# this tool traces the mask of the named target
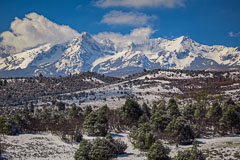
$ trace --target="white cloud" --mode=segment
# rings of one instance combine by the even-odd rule
[[[138,26],[142,26],[147,25],[150,20],[153,20],[157,18],[154,16],[149,16],[145,14],[137,12],[128,12],[116,11],[114,10],[105,15],[104,16],[101,22],[106,24],[113,25],[127,25]]]
[[[115,7],[131,7],[135,8],[152,7],[161,7],[170,8],[181,7],[185,6],[185,1],[187,0],[97,0],[95,3],[95,5],[102,8]]]
[[[229,32],[229,36],[232,37],[240,37],[240,32],[235,33],[233,32]]]
[[[43,16],[39,15],[35,13],[31,13],[24,16],[26,17],[21,20],[22,19],[16,18],[11,24],[11,31],[6,31],[0,34],[0,36],[2,40],[1,44],[4,44],[14,46],[16,49],[16,51],[21,51],[27,48],[29,48],[42,44],[46,43],[50,43],[55,44],[65,42],[77,36],[78,36],[78,32],[72,29],[68,26],[63,25],[59,25],[55,23],[52,22]]]
[[[120,33],[106,32],[102,32],[94,36],[96,39],[101,40],[110,40],[114,42],[117,46],[115,47],[125,47],[131,44],[132,43],[138,44],[143,42],[149,39],[149,38],[154,32],[151,28],[147,27],[145,28],[139,28],[132,30],[130,34],[128,34],[124,35]]]

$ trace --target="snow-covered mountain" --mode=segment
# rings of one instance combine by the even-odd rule
[[[14,47],[13,46],[5,45],[0,44],[0,58],[4,58],[10,55],[11,54],[16,52]]]
[[[73,74],[88,71],[92,71],[108,75],[119,76],[140,72],[144,69],[154,69],[158,68],[171,69],[194,69],[192,70],[215,68],[221,69],[226,68],[240,68],[240,47],[235,48],[222,46],[212,46],[202,45],[194,41],[188,37],[183,36],[172,40],[162,39],[164,38],[146,39],[145,41],[136,43],[133,42],[128,45],[121,46],[108,39],[99,39],[84,32],[72,40],[64,43],[55,45],[49,44],[42,45],[33,49],[27,50],[23,52],[15,54],[10,53],[15,49],[8,46],[0,46],[0,50],[4,56],[0,56],[0,77],[19,76],[30,76],[37,75],[40,73],[47,76],[55,76]]]

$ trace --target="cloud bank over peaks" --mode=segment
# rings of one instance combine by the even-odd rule
[[[123,7],[130,8],[128,7],[136,8],[153,7],[162,7],[167,8],[184,7],[185,5],[185,1],[187,0],[98,0],[94,2],[97,7],[105,8],[112,7]]]
[[[0,34],[0,36],[2,39],[1,44],[5,45],[9,45],[15,47],[17,52],[19,52],[25,49],[34,47],[41,44],[49,43],[53,44],[62,43],[70,40],[79,35],[79,33],[68,26],[64,25],[59,25],[49,20],[43,16],[33,12],[24,16],[26,17],[21,20],[22,19],[16,18],[11,24],[10,31],[6,31]]]
[[[108,32],[102,32],[94,36],[97,40],[110,40],[116,44],[117,46],[115,47],[122,48],[128,46],[132,43],[133,43],[137,44],[142,43],[150,38],[150,37],[155,31],[151,29],[153,28],[147,27],[141,27],[143,28],[138,28],[131,31],[130,34],[126,34],[124,35],[120,33]]]
[[[156,19],[156,16],[149,16],[143,13],[135,12],[125,12],[113,10],[105,15],[104,16],[101,22],[110,25],[123,25],[140,26],[148,25],[149,21]]]

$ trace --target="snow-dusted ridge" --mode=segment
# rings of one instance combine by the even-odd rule
[[[89,71],[115,76],[121,76],[130,74],[140,72],[144,69],[154,69],[158,68],[169,69],[181,69],[196,70],[214,68],[220,69],[231,68],[240,68],[240,51],[239,47],[234,48],[222,46],[212,46],[202,45],[185,36],[180,37],[172,40],[162,39],[164,38],[146,39],[145,41],[137,43],[132,42],[130,45],[124,46],[118,44],[108,39],[99,39],[85,32],[70,41],[65,43],[56,45],[46,44],[33,49],[27,50],[23,52],[12,55],[4,52],[13,48],[1,46],[5,56],[0,57],[0,77],[13,76],[32,76],[41,73],[47,76],[53,76],[66,75]]]

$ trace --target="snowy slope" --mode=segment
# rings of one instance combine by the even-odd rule
[[[76,143],[68,144],[64,142],[58,137],[49,133],[43,134],[24,134],[16,136],[4,136],[3,142],[7,144],[6,150],[2,155],[3,158],[11,160],[19,159],[30,160],[67,160],[74,160],[74,154],[77,150],[79,148],[79,144]],[[204,152],[208,154],[207,160],[213,160],[226,159],[235,159],[239,152],[240,146],[240,138],[238,134],[234,136],[220,137],[212,137],[198,138],[197,140],[199,143],[198,148]],[[146,152],[138,150],[133,146],[128,137],[129,133],[125,132],[126,133],[111,133],[114,139],[119,139],[125,142],[127,145],[126,153],[118,156],[116,160],[146,160]],[[192,145],[179,145],[177,148],[176,145],[164,143],[165,146],[169,147],[171,151],[169,155],[172,158],[176,156],[179,151],[187,150],[192,148]],[[83,138],[89,141],[97,137],[91,137],[84,135]]]
[[[71,41],[57,45],[46,44],[42,46],[16,54],[7,56],[6,49],[4,51],[5,56],[0,57],[0,76],[29,76],[41,73],[47,76],[52,76],[65,75],[83,72],[84,71],[92,71],[109,75],[122,76],[140,72],[144,69],[154,69],[158,68],[173,69],[184,69],[193,70],[213,68],[223,69],[228,68],[240,68],[240,47],[235,48],[222,46],[212,46],[202,45],[194,41],[188,37],[182,36],[172,40],[162,39],[164,38],[146,39],[145,41],[136,43],[133,42],[126,46],[120,45],[108,39],[98,39],[85,32]]]
[[[43,54],[45,52],[46,52],[51,49],[51,44],[48,44],[41,46],[37,48],[30,50],[28,50],[24,52],[9,56],[4,59],[3,58],[0,62],[0,69],[8,70],[25,69],[32,63],[37,56]]]

